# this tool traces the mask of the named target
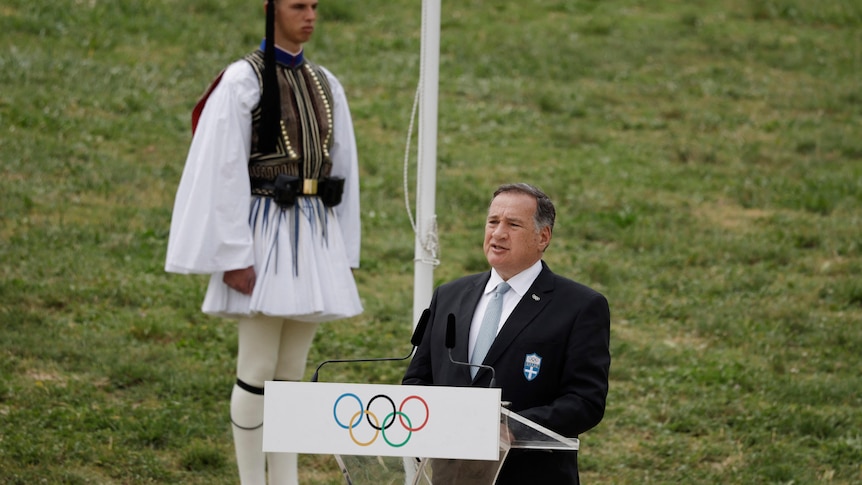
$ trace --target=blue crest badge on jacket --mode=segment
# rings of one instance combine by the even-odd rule
[[[537,353],[527,354],[525,360],[523,370],[524,375],[527,381],[531,381],[535,379],[538,375],[540,370],[542,359]]]

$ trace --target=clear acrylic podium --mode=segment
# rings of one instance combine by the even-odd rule
[[[334,455],[347,485],[378,485],[382,484],[405,485],[493,485],[509,451],[513,449],[527,449],[577,451],[579,447],[579,439],[562,436],[502,407],[501,412],[500,453],[499,460],[475,460],[405,457],[356,456],[352,455]]]

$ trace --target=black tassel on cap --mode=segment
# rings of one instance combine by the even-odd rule
[[[275,34],[275,0],[268,0],[266,10],[266,38],[264,56],[265,67],[264,72],[263,87],[260,101],[262,108],[259,145],[260,153],[275,153],[280,129],[281,107],[277,75],[276,67],[274,38]]]

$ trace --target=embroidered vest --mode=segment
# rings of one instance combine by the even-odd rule
[[[294,67],[278,64],[278,81],[281,103],[281,125],[275,153],[259,153],[258,144],[262,108],[259,104],[252,112],[252,129],[251,152],[248,168],[252,186],[274,181],[278,174],[292,175],[304,179],[321,180],[330,174],[332,166],[330,151],[333,141],[332,97],[331,88],[322,68],[304,59],[300,64]],[[262,51],[257,50],[244,57],[253,67],[262,90],[263,84],[264,60]]]

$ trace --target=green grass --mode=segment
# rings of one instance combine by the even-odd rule
[[[481,230],[489,195],[501,182],[526,181],[540,185],[557,202],[559,218],[547,260],[555,271],[595,287],[609,297],[612,313],[611,389],[605,421],[582,437],[581,468],[585,483],[847,483],[862,482],[862,278],[862,4],[854,0],[720,0],[716,1],[564,0],[520,3],[468,0],[443,3],[437,189],[437,210],[442,264],[434,271],[437,283],[487,268],[481,250]],[[222,67],[255,46],[263,33],[261,4],[231,0],[111,2],[59,0],[45,4],[10,0],[0,6],[0,349],[0,484],[236,483],[227,411],[236,349],[234,324],[199,313],[206,279],[165,274],[162,268],[173,199],[189,141],[189,113],[197,97]],[[401,159],[419,67],[420,4],[404,0],[321,0],[322,22],[307,53],[339,75],[348,92],[359,144],[362,174],[363,254],[357,278],[366,311],[361,317],[322,326],[309,360],[407,353],[412,305],[413,236],[403,202]],[[398,383],[404,365],[357,365],[327,367],[320,379],[329,381]],[[339,483],[331,457],[303,456],[303,473],[309,483]]]

